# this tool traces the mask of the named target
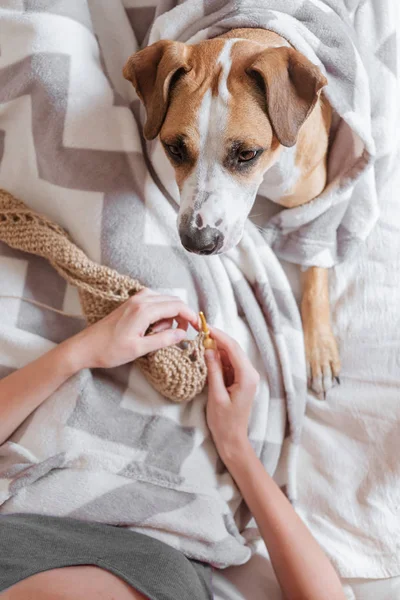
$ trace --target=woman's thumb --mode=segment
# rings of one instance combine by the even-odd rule
[[[225,394],[227,393],[224,381],[223,372],[221,362],[217,351],[213,349],[205,349],[205,359],[207,367],[208,373],[208,382],[209,390],[215,394]]]

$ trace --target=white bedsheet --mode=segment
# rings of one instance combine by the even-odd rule
[[[246,565],[229,569],[224,573],[215,571],[213,579],[214,600],[284,600],[280,591],[269,560],[264,556],[260,554],[254,556]],[[378,580],[357,578],[342,579],[343,587],[347,600],[398,600],[400,596],[400,577],[377,579]]]
[[[400,433],[400,204],[399,199],[400,175],[399,154],[392,157],[393,174],[381,193],[381,216],[364,249],[352,260],[339,266],[332,277],[332,305],[342,360],[342,385],[332,391],[325,404],[310,396],[299,461],[299,496],[298,511],[340,572],[343,577],[382,578],[400,575],[400,464],[399,455]]]

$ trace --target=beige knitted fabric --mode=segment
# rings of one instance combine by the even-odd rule
[[[70,239],[67,233],[60,227],[45,217],[30,210],[20,201],[7,192],[0,189],[0,240],[13,248],[45,258],[66,281],[78,288],[83,311],[89,324],[94,323],[108,314],[119,305],[144,288],[139,282],[114,270],[91,261]],[[176,402],[189,401],[202,391],[206,378],[206,369],[204,357],[203,335],[199,334],[195,340],[182,342],[180,345],[166,348],[149,354],[136,361],[153,387],[170,400]]]

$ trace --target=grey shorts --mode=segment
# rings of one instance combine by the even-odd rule
[[[201,563],[187,559],[183,554],[169,546],[151,537],[122,528],[72,519],[28,514],[0,515],[0,592],[28,577],[43,571],[64,567],[82,565],[91,565],[100,567],[120,577],[151,600],[209,600],[213,598],[211,582],[211,568]]]

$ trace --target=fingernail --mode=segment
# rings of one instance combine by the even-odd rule
[[[184,340],[186,337],[186,331],[185,331],[181,329],[176,329],[175,332],[176,339],[180,342]]]

